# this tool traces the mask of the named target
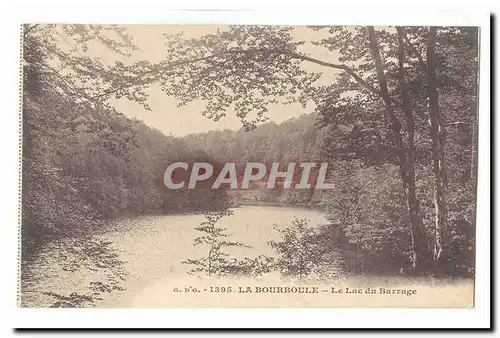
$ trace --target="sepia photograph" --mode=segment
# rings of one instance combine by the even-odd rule
[[[208,307],[373,308],[474,308],[478,150],[479,77],[481,28],[473,26],[319,26],[180,24],[111,24],[29,23],[22,25],[21,106],[22,119],[18,306],[24,308],[204,308]]]

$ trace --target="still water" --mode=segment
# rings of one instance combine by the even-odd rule
[[[166,280],[174,281],[186,278],[191,266],[181,263],[187,259],[196,259],[206,255],[206,247],[193,245],[193,240],[201,234],[195,230],[205,219],[204,214],[194,215],[185,215],[148,216],[122,220],[114,224],[112,231],[99,235],[98,239],[113,241],[111,245],[119,254],[119,259],[125,262],[124,267],[127,274],[124,281],[120,285],[126,290],[100,294],[101,300],[95,301],[94,306],[107,307],[147,306],[154,301],[152,295],[162,289]],[[220,220],[217,226],[227,228],[227,232],[231,235],[228,240],[241,242],[249,247],[232,248],[226,251],[236,258],[255,257],[259,255],[275,256],[267,241],[280,239],[274,225],[283,228],[290,224],[295,217],[309,220],[309,225],[315,227],[329,223],[324,215],[317,211],[304,209],[267,206],[243,206],[233,209],[234,214]],[[68,296],[71,292],[89,293],[88,288],[90,282],[105,278],[102,271],[92,271],[83,267],[73,272],[62,270],[60,262],[68,258],[61,256],[58,249],[47,246],[35,260],[24,264],[22,271],[23,281],[21,298],[22,306],[35,307],[46,307],[54,304],[54,298],[43,293],[53,292]]]

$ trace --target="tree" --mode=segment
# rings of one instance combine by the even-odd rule
[[[282,27],[233,26],[198,38],[184,39],[179,36],[167,36],[169,58],[146,71],[149,77],[141,84],[147,86],[156,81],[160,82],[165,93],[177,97],[182,105],[195,99],[204,99],[207,104],[202,114],[217,121],[231,110],[240,118],[245,129],[251,129],[266,119],[269,104],[299,102],[303,104],[313,101],[324,125],[334,126],[332,139],[339,139],[338,130],[344,128],[343,140],[348,142],[333,147],[333,156],[365,160],[373,164],[394,163],[399,167],[401,184],[405,195],[412,239],[414,273],[425,273],[432,258],[429,247],[428,233],[422,219],[416,183],[416,161],[426,161],[427,145],[421,138],[428,133],[424,128],[427,99],[416,86],[423,71],[431,71],[421,56],[423,50],[420,37],[425,28],[419,27],[376,30],[372,27],[311,27],[316,30],[328,30],[323,38],[312,43],[339,54],[337,63],[313,57],[303,51],[304,41],[297,41],[293,36],[294,27]],[[335,71],[338,76],[328,84],[319,84],[318,79],[323,75],[305,70],[306,62]],[[441,29],[442,40],[461,34],[459,28]],[[440,223],[446,222],[444,194],[440,203]],[[436,247],[441,240],[431,233],[431,240]],[[117,91],[127,90],[127,83],[116,86]],[[436,105],[432,104],[433,116]]]
[[[169,191],[164,189],[162,174],[166,164],[173,161],[204,161],[235,162],[238,166],[253,160],[283,163],[319,159],[333,163],[339,171],[335,193],[312,191],[288,195],[279,189],[265,198],[291,203],[315,203],[339,222],[351,247],[373,265],[394,259],[394,266],[413,266],[416,273],[427,273],[432,248],[435,262],[467,275],[473,272],[471,256],[473,246],[477,95],[477,29],[457,28],[400,27],[381,29],[370,27],[319,27],[231,26],[197,38],[185,39],[181,36],[166,36],[168,58],[158,63],[142,61],[127,65],[125,57],[136,48],[122,27],[93,25],[27,25],[24,30],[23,165],[23,257],[31,257],[32,248],[65,236],[77,241],[82,248],[93,247],[86,239],[88,235],[104,229],[108,220],[125,213],[163,213],[196,210],[224,211],[229,204],[225,190]],[[140,122],[128,119],[111,104],[112,99],[125,98],[140,103],[147,109],[147,88],[158,82],[166,94],[178,97],[180,105],[199,99],[207,102],[202,114],[216,121],[233,111],[241,121],[243,129],[238,131],[214,131],[178,139],[166,136]],[[223,268],[213,270],[214,254],[197,266],[211,273],[256,273],[273,265],[263,257],[238,261],[225,256]],[[278,124],[266,122],[273,104],[314,103],[314,113]],[[116,53],[117,62],[105,63],[87,56],[84,52],[90,41],[97,41]],[[222,250],[223,236],[209,223],[200,227],[200,240],[212,241],[214,253]],[[319,41],[298,41],[294,35],[297,29],[312,29],[319,32]],[[324,49],[326,57],[317,59],[303,50],[307,42]],[[86,300],[76,293],[75,303]],[[307,70],[312,64],[322,72]]]
[[[382,98],[386,107],[386,112],[389,120],[396,153],[399,159],[399,165],[401,178],[407,199],[408,208],[412,237],[413,261],[412,259],[413,268],[423,268],[420,266],[426,264],[427,256],[427,245],[422,222],[419,213],[419,202],[416,197],[414,157],[415,150],[414,147],[414,127],[413,114],[409,97],[406,88],[404,69],[404,50],[401,38],[401,34],[398,34],[399,78],[399,83],[401,92],[403,108],[406,120],[407,138],[407,150],[404,146],[401,134],[401,124],[395,114],[392,101],[389,95],[384,69],[381,59],[374,28],[369,26],[367,29],[369,37],[372,56],[374,60]]]
[[[98,42],[115,52],[124,52],[133,46],[121,28],[115,26],[57,25],[26,25],[24,30],[23,55],[23,150],[21,253],[23,267],[38,256],[47,245],[62,257],[58,262],[64,270],[69,268],[92,274],[96,279],[89,287],[91,294],[59,295],[51,289],[47,294],[55,298],[55,306],[84,306],[93,302],[100,293],[123,290],[119,285],[123,278],[122,262],[118,259],[111,242],[95,241],[95,237],[109,230],[109,220],[124,215],[137,215],[143,213],[168,213],[177,212],[193,201],[192,207],[201,210],[217,210],[226,208],[227,196],[224,190],[200,190],[196,196],[177,194],[166,189],[163,182],[163,173],[168,162],[175,158],[188,160],[196,157],[196,149],[188,149],[183,142],[164,135],[139,122],[127,118],[110,104],[103,102],[108,96],[95,97],[101,88],[111,85],[115,78],[122,78],[119,63],[110,66],[84,55],[87,42]],[[141,97],[131,92],[129,98],[141,103]]]
[[[195,230],[202,234],[195,238],[193,245],[205,245],[209,248],[207,255],[198,259],[188,259],[182,263],[197,266],[189,272],[194,273],[202,272],[209,276],[221,276],[232,272],[232,268],[234,264],[227,253],[223,251],[224,248],[231,247],[245,247],[243,243],[234,241],[230,241],[223,239],[229,236],[226,232],[226,228],[218,227],[217,224],[222,218],[232,215],[233,211],[222,211],[213,213],[205,213],[205,219]]]
[[[436,27],[429,27],[429,31],[427,37],[427,64],[428,86],[430,125],[430,133],[432,141],[432,147],[433,169],[435,180],[435,191],[434,195],[435,213],[435,235],[434,258],[436,265],[440,266],[440,261],[448,241],[445,237],[448,233],[447,224],[446,182],[445,159],[444,153],[446,132],[443,124],[440,112],[437,87],[435,46],[436,42]]]
[[[304,105],[311,100],[317,104],[319,112],[326,113],[325,109],[345,110],[345,123],[353,120],[349,115],[356,109],[364,110],[382,98],[385,106],[385,127],[388,131],[388,135],[381,135],[380,140],[389,138],[391,144],[387,156],[395,156],[399,164],[402,184],[406,194],[415,255],[413,265],[425,264],[427,259],[427,243],[419,214],[415,186],[412,152],[405,147],[401,133],[402,126],[393,109],[400,109],[403,104],[390,95],[379,45],[381,43],[389,59],[396,49],[391,44],[394,34],[384,31],[377,34],[373,27],[349,29],[338,27],[329,27],[330,36],[315,43],[332,51],[340,51],[339,63],[333,63],[311,57],[298,49],[305,41],[296,41],[292,35],[293,28],[282,27],[233,26],[226,30],[198,38],[185,40],[179,37],[167,37],[169,59],[156,65],[146,72],[160,82],[165,93],[179,98],[181,105],[196,99],[206,100],[207,104],[202,114],[214,120],[221,119],[229,109],[234,111],[248,130],[264,119],[270,103],[287,103],[299,101]],[[314,84],[321,74],[306,72],[300,64],[310,63],[341,71],[336,84],[318,87]],[[117,86],[114,92],[126,90],[130,85],[126,83]],[[358,93],[347,97],[340,95],[350,91]],[[154,81],[150,78],[141,85],[147,85]],[[411,121],[411,114],[407,114],[407,120]],[[410,130],[408,134],[412,139],[413,135]],[[250,113],[255,115],[249,119]]]
[[[324,254],[330,251],[328,247],[324,246],[318,239],[318,234],[314,229],[309,226],[307,219],[301,219],[295,218],[288,227],[280,230],[276,224],[275,228],[281,235],[282,241],[270,241],[269,244],[278,254],[278,258],[275,263],[278,270],[283,276],[290,277],[297,277],[301,279],[311,274],[320,264],[324,262]]]

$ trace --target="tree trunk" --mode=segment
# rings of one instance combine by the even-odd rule
[[[428,32],[427,41],[427,65],[430,124],[430,131],[432,146],[433,170],[435,185],[434,199],[435,209],[435,221],[434,258],[436,273],[443,267],[442,262],[446,255],[447,216],[446,199],[446,175],[444,167],[445,130],[440,113],[437,88],[436,73],[435,74],[436,64],[435,46],[436,40],[436,27],[430,27]]]
[[[419,202],[416,196],[414,163],[413,160],[413,153],[405,149],[401,132],[401,125],[394,111],[392,101],[389,95],[388,88],[383,65],[380,54],[374,28],[370,26],[367,29],[372,56],[375,64],[381,94],[386,110],[386,117],[389,122],[389,127],[394,145],[399,164],[399,170],[407,202],[407,207],[409,215],[411,235],[412,239],[412,250],[413,254],[412,261],[413,267],[416,273],[423,272],[428,259],[427,241],[421,218],[419,214]],[[412,148],[414,148],[413,139],[413,132],[414,126],[411,105],[409,111],[410,116],[406,117],[410,119],[411,138]],[[409,97],[405,100],[409,103]]]

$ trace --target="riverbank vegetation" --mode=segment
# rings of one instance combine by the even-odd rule
[[[147,62],[125,63],[121,61],[137,49],[123,27],[107,25],[25,25],[23,34],[22,259],[29,260],[44,243],[62,243],[61,238],[70,239],[76,251],[87,252],[92,235],[105,229],[108,222],[118,217],[155,213],[224,211],[232,203],[246,201],[313,207],[326,212],[332,224],[309,238],[333,238],[316,244],[312,250],[323,250],[329,246],[340,245],[349,253],[348,269],[359,274],[404,272],[412,275],[474,276],[477,127],[478,30],[474,28],[401,27],[384,29],[369,27],[321,27],[301,28],[323,33],[315,42],[296,40],[293,27],[235,26],[196,38],[166,36],[167,59],[157,63]],[[176,162],[234,162],[241,167],[247,162],[278,163],[326,161],[333,167],[334,190],[256,189],[247,196],[201,187],[194,190],[168,191],[162,182],[166,165]],[[207,103],[201,114],[216,121],[233,112],[242,122],[241,130],[219,130],[182,137],[167,136],[137,120],[128,118],[111,103],[116,99],[127,98],[148,109],[148,89],[154,84],[160,84],[165,94],[177,98],[181,105],[199,99]],[[273,114],[271,104],[303,103],[304,114],[279,124],[266,121]],[[98,43],[116,55],[116,61],[109,64],[85,54],[89,45]],[[322,48],[332,59],[315,59],[302,47],[306,44]],[[81,261],[102,256],[97,249]],[[293,264],[282,261],[283,269],[296,270]],[[108,266],[120,265],[118,260],[109,259]],[[307,65],[323,68],[309,72]],[[275,244],[275,248],[284,251],[284,244]]]
[[[476,28],[448,27],[397,27],[382,29],[371,27],[309,27],[322,34],[313,44],[331,58],[316,58],[308,53],[307,41],[296,41],[293,27],[234,27],[198,38],[171,37],[168,41],[170,63],[181,64],[156,75],[166,93],[178,97],[182,104],[201,98],[208,102],[202,114],[216,121],[233,111],[242,121],[244,128],[239,132],[215,131],[186,138],[221,161],[307,162],[328,161],[334,168],[333,182],[337,188],[327,192],[291,190],[269,192],[254,200],[318,204],[341,228],[349,247],[360,257],[356,270],[362,272],[376,270],[405,271],[413,275],[470,276],[474,273],[474,251],[477,136],[478,32]],[[305,110],[314,103],[313,113],[278,125],[272,122],[263,124],[272,114],[269,104],[301,103]],[[336,72],[333,80],[326,80],[331,72]],[[314,66],[317,71],[307,70]]]
[[[70,63],[71,69],[87,74],[81,67],[92,67],[90,59],[76,59],[70,58],[43,36],[33,36],[25,31],[24,50],[23,133],[23,221],[23,252],[27,255],[39,245],[51,239],[61,236],[76,238],[87,235],[104,227],[106,221],[119,217],[155,213],[199,212],[225,209],[224,190],[201,189],[178,192],[166,189],[163,182],[163,172],[168,164],[177,160],[189,162],[208,160],[207,155],[197,148],[190,148],[182,140],[165,135],[137,120],[132,120],[110,107],[76,100],[70,80],[62,77],[64,70],[58,71],[54,58],[60,62]],[[86,78],[74,80],[80,83],[96,79],[105,74],[93,73]]]

